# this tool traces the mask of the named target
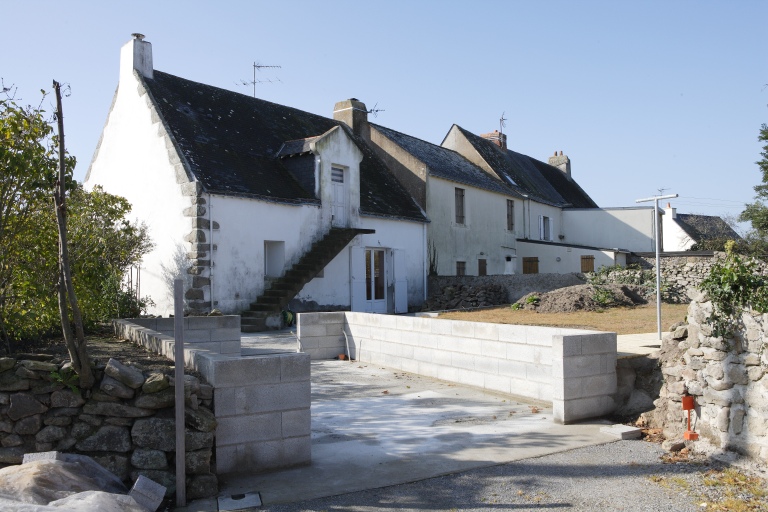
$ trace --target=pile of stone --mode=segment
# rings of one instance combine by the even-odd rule
[[[168,496],[175,494],[175,463],[174,378],[158,371],[145,372],[111,358],[106,365],[96,368],[97,381],[93,389],[82,392],[67,380],[69,364],[43,355],[23,355],[18,359],[11,357],[0,358],[0,466],[21,463],[25,454],[55,450],[88,455],[125,482],[132,482],[142,475],[166,487]],[[191,499],[217,495],[218,480],[211,470],[212,448],[217,423],[211,410],[214,388],[187,374],[184,383],[185,400],[187,497]]]
[[[745,312],[742,316],[744,328],[732,338],[725,339],[713,336],[712,329],[706,320],[712,311],[712,304],[700,293],[689,306],[688,325],[675,326],[672,332],[664,337],[660,356],[661,370],[664,380],[659,397],[655,402],[655,410],[644,415],[650,426],[663,428],[667,440],[679,440],[683,438],[684,424],[682,406],[682,395],[693,395],[696,406],[693,414],[695,430],[700,434],[700,441],[709,443],[716,448],[736,451],[768,462],[768,394],[768,351],[766,345],[768,338],[768,316]]]
[[[508,295],[505,287],[492,283],[470,285],[466,284],[458,284],[446,286],[438,290],[437,293],[431,295],[425,303],[423,307],[423,311],[435,311],[476,308],[508,304]]]

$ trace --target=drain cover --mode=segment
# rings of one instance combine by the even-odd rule
[[[218,508],[220,512],[232,512],[261,506],[262,504],[259,492],[249,492],[247,493],[235,494],[218,497]]]

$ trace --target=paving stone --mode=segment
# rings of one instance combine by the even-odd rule
[[[620,424],[614,424],[616,425],[606,426],[600,429],[601,432],[623,440],[628,439],[637,439],[642,436],[642,432],[640,428],[632,427]]]
[[[218,508],[222,511],[233,511],[251,508],[261,507],[262,503],[259,493],[255,491],[244,493],[218,497]]]
[[[166,492],[166,488],[158,483],[140,474],[129,493],[129,495],[138,503],[142,506],[151,511],[156,511],[162,502]]]

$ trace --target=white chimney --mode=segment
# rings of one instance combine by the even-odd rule
[[[121,48],[120,69],[120,79],[121,81],[133,75],[133,70],[139,71],[138,73],[147,78],[153,78],[153,72],[152,49],[151,43],[144,41],[144,34],[133,33],[133,39],[126,44]]]
[[[670,214],[672,219],[676,219],[677,217],[676,212],[676,208],[672,208],[671,205],[671,203],[667,203],[667,205],[666,209],[669,213]]]

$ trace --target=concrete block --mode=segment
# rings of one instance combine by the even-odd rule
[[[217,354],[221,354],[221,342],[185,342],[185,350],[204,350],[213,353]],[[186,356],[184,360],[187,360]]]
[[[452,321],[448,320],[434,319],[431,325],[431,331],[433,334],[444,335],[452,335]]]
[[[599,396],[586,398],[568,400],[564,401],[563,421],[565,423],[573,422],[585,419],[600,417],[610,413],[615,409],[615,404],[612,398],[607,396]]]
[[[439,336],[429,333],[418,333],[417,345],[421,347],[433,349],[437,348],[438,344],[438,340]]]
[[[326,324],[339,325],[344,324],[345,320],[345,312],[338,311],[340,312],[334,312],[316,313],[314,319],[314,323],[319,324]]]
[[[475,323],[474,332],[474,337],[483,340],[498,341],[499,337],[498,325],[489,323]]]
[[[526,343],[526,334],[524,326],[512,325],[498,325],[497,328],[498,336],[498,340],[503,342]]]
[[[239,338],[237,340],[225,341],[220,342],[221,346],[220,354],[241,355],[241,342]]]
[[[582,377],[601,374],[605,372],[604,363],[602,365],[600,355],[594,356],[574,356],[563,359],[563,378],[567,379],[575,377]]]
[[[419,362],[412,358],[406,358],[401,360],[399,368],[403,371],[413,373],[418,373],[419,366]]]
[[[432,378],[438,378],[438,365],[431,363],[427,361],[418,361],[418,369],[417,374]]]
[[[431,362],[434,356],[434,352],[431,348],[418,347],[414,347],[414,353],[413,357],[415,361],[422,362]]]
[[[562,356],[565,357],[578,356],[582,355],[582,344],[583,336],[559,336],[558,338],[562,340]]]
[[[275,411],[282,411],[294,409],[310,408],[311,385],[309,380],[303,381],[238,388],[235,395],[235,413],[241,415],[245,415]]]
[[[485,381],[485,375],[482,373],[474,370],[458,369],[458,383],[475,387],[483,388]]]
[[[518,361],[506,360],[500,360],[498,363],[498,374],[502,376],[520,378],[524,379],[526,376],[526,364],[522,362]]]
[[[352,335],[354,337],[361,337],[366,338],[371,337],[371,327],[367,325],[359,325],[355,324],[357,325],[352,325],[348,326],[346,331],[348,335]]]
[[[525,326],[526,336],[526,343],[530,345],[541,345],[546,346],[551,345],[553,336],[561,335],[562,329],[536,326]]]
[[[412,324],[412,331],[420,333],[432,333],[432,325],[433,319],[424,317],[414,317]]]
[[[620,424],[616,424],[614,425],[601,427],[600,432],[604,433],[621,440],[630,439],[638,439],[642,437],[642,429]]]
[[[507,343],[497,341],[489,340],[481,340],[481,353],[483,357],[489,357],[505,359],[507,352]]]
[[[412,360],[414,357],[414,348],[412,345],[398,344],[393,345],[396,349],[394,355],[404,359],[408,359]]]
[[[473,338],[475,337],[475,328],[476,324],[475,322],[461,321],[452,321],[451,328],[451,332],[452,336],[458,337]]]
[[[511,393],[511,380],[508,376],[484,374],[484,383],[483,388],[490,390],[505,393]]]
[[[377,315],[379,319],[379,325],[380,329],[391,330],[397,330],[397,317],[392,315]]]
[[[210,333],[210,337],[211,341],[225,341],[240,340],[242,334],[239,326],[236,328],[226,328],[211,330]]]
[[[551,367],[553,358],[552,353],[551,347],[539,346],[535,346],[534,357],[533,363],[548,366],[546,367]]]
[[[296,353],[298,354],[285,354],[279,356],[280,366],[280,382],[309,381],[310,377],[311,368],[309,355]]]
[[[459,369],[470,370],[474,370],[474,357],[469,354],[460,353],[456,352],[451,352],[451,367]]]
[[[240,388],[229,387],[231,388],[214,388],[214,413],[217,418],[234,415],[236,414],[236,393]]]
[[[599,334],[582,335],[582,354],[608,353],[615,353],[617,349],[617,339],[615,333],[603,333]]]
[[[282,428],[281,412],[271,412],[273,413],[245,415],[222,418],[218,419],[218,424],[216,432],[216,446],[222,446],[267,441],[273,440],[281,438]]]
[[[215,361],[212,374],[209,383],[215,387],[236,386],[275,383],[280,381],[280,369],[279,356],[265,356],[263,357],[233,358]]]
[[[528,345],[518,344],[507,344],[507,350],[506,359],[529,363],[533,363],[537,356],[537,347]]]
[[[414,323],[415,318],[413,317],[399,315],[395,317],[396,319],[396,329],[402,331],[406,331],[410,332],[413,331]]]
[[[128,494],[140,505],[146,509],[153,512],[157,510],[165,497],[166,489],[167,488],[140,474]]]
[[[611,396],[616,393],[617,383],[616,372],[607,374],[587,377],[582,380],[582,388],[581,397],[587,397],[601,395],[607,395]]]
[[[309,406],[308,408],[281,412],[282,422],[282,437],[284,438],[304,436],[311,436],[311,416]]]
[[[442,366],[437,366],[437,379],[453,382],[458,382],[459,369],[457,368]]]
[[[300,324],[297,328],[297,336],[301,339],[306,336],[327,336],[327,325],[321,324],[310,323],[309,325],[304,324]],[[336,334],[341,335],[341,325],[339,325],[338,333]]]
[[[490,374],[497,375],[499,372],[499,359],[490,357],[480,356],[472,356],[474,370],[486,374]]]
[[[551,366],[530,363],[525,365],[525,372],[526,378],[532,382],[541,383],[548,383],[552,381],[552,375]]]

